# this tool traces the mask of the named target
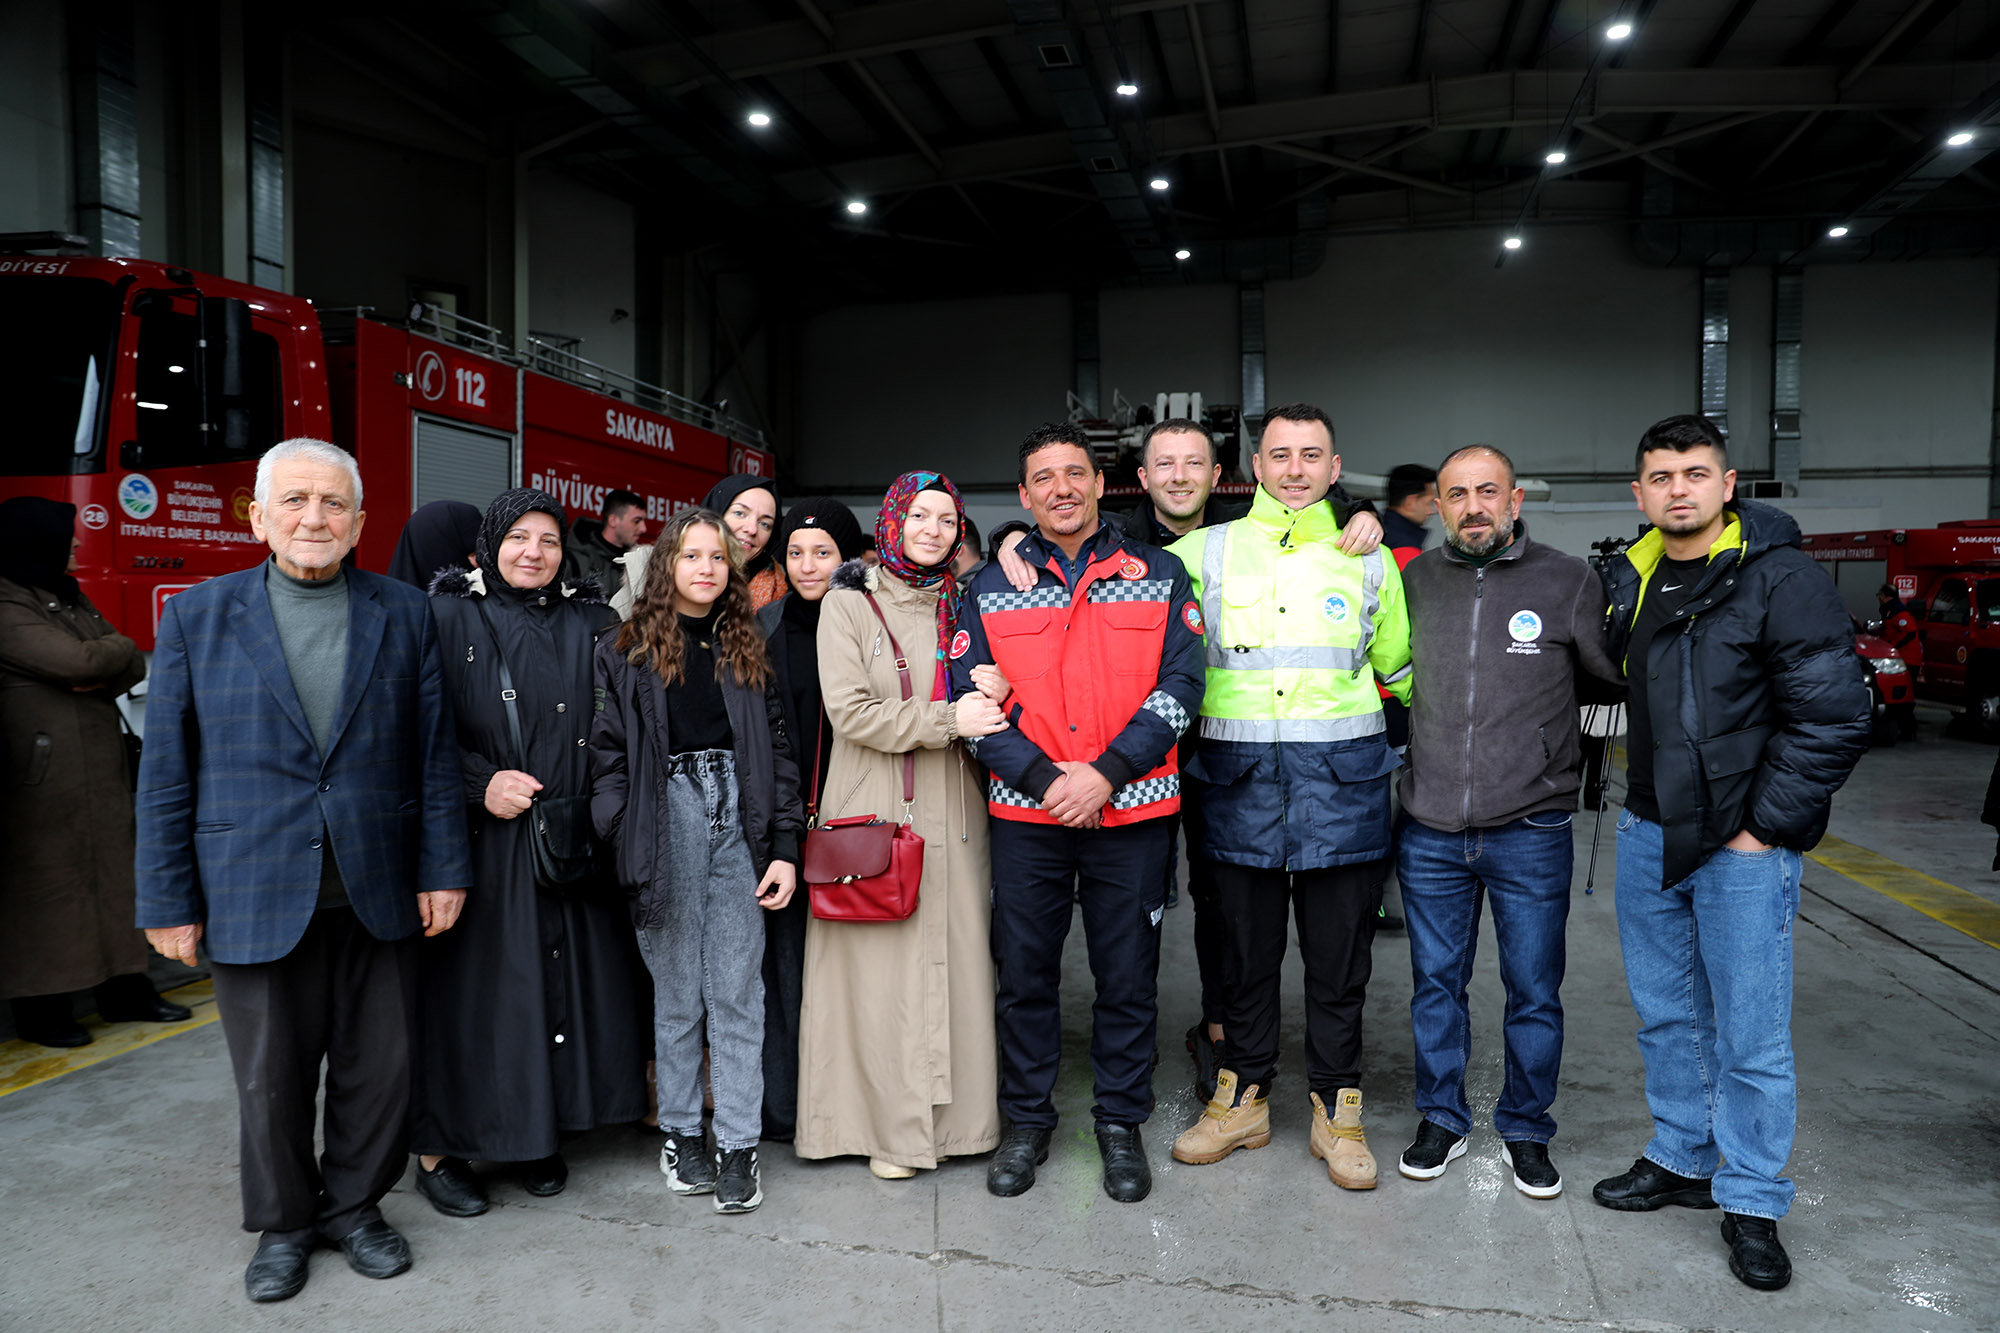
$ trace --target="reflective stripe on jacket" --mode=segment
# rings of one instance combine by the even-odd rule
[[[1302,870],[1374,860],[1389,854],[1389,776],[1399,763],[1385,741],[1377,673],[1400,700],[1410,697],[1409,628],[1398,569],[1380,550],[1356,559],[1337,549],[1340,530],[1323,504],[1294,511],[1261,489],[1245,519],[1193,533],[1170,548],[1191,568],[1206,628],[1207,683],[1189,779],[1202,784],[1197,844],[1209,859],[1246,866]]]
[[[1170,553],[1126,536],[1108,522],[1087,540],[1076,587],[1067,586],[1057,554],[1034,533],[1022,542],[1018,553],[1038,570],[1039,584],[1024,593],[1014,589],[996,563],[975,574],[949,655],[954,699],[972,691],[970,669],[987,661],[998,665],[1009,681],[1008,730],[966,744],[990,772],[989,811],[995,818],[1054,824],[1040,804],[1062,761],[1089,762],[1114,788],[1102,814],[1106,827],[1176,813],[1180,788],[1176,743],[1199,707],[1203,683],[1200,618],[1186,572]]]

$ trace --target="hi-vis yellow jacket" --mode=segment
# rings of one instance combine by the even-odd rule
[[[1338,550],[1339,527],[1324,503],[1294,511],[1260,488],[1246,518],[1193,532],[1170,547],[1189,570],[1205,625],[1206,679],[1196,751],[1185,772],[1194,801],[1189,816],[1194,844],[1212,860],[1245,866],[1302,870],[1374,860],[1389,855],[1389,777],[1399,762],[1387,745],[1376,676],[1402,701],[1410,697],[1409,628],[1399,571],[1385,550],[1356,559]]]

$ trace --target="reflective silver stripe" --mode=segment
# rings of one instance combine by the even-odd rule
[[[1170,694],[1156,690],[1147,697],[1142,706],[1142,710],[1153,712],[1170,726],[1177,735],[1185,731],[1189,723],[1189,716],[1184,706]]]
[[[1382,678],[1383,682],[1389,684],[1394,684],[1410,676],[1413,668],[1407,663],[1403,668]]]
[[[1345,717],[1304,719],[1230,719],[1203,716],[1200,723],[1202,739],[1251,743],[1294,742],[1327,742],[1354,739],[1382,733],[1387,729],[1384,717],[1379,709],[1365,714]]]
[[[1363,566],[1363,604],[1359,619],[1359,652],[1364,659],[1372,637],[1373,621],[1380,607],[1380,591],[1384,578],[1382,550],[1378,547],[1361,558]]]
[[[1236,648],[1220,644],[1210,635],[1206,649],[1207,665],[1218,670],[1267,671],[1281,669],[1353,671],[1367,664],[1365,651],[1351,647],[1327,645],[1283,645],[1255,648]]]
[[[1226,536],[1230,524],[1224,523],[1206,529],[1202,562],[1202,610],[1208,666],[1217,667],[1227,665],[1217,659],[1222,627],[1222,606],[1221,587],[1223,578]]]

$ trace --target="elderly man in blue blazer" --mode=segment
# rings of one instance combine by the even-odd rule
[[[464,791],[428,601],[416,588],[342,565],[363,529],[361,480],[350,455],[330,444],[301,438],[276,444],[258,463],[250,524],[272,553],[260,566],[200,583],[165,603],[158,629],[138,798],[137,922],[157,951],[192,965],[204,939],[239,1095],[244,1229],[262,1234],[244,1281],[252,1301],[286,1300],[303,1288],[313,1247],[336,1245],[364,1276],[390,1278],[410,1267],[408,1242],[383,1219],[378,1203],[405,1170],[416,932],[434,936],[453,925],[471,881]],[[315,1102],[322,1062],[326,1063],[325,1153],[314,1160]]]

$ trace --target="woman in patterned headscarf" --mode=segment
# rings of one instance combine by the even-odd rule
[[[891,923],[809,922],[802,1007],[796,1150],[801,1158],[865,1155],[877,1177],[900,1180],[943,1159],[987,1152],[999,1141],[993,966],[988,939],[990,875],[984,795],[959,739],[991,735],[1007,726],[997,705],[981,694],[950,702],[945,667],[963,596],[951,574],[965,517],[953,484],[935,472],[913,472],[900,477],[885,498],[875,524],[880,566],[851,561],[841,567],[822,604],[818,641],[821,693],[833,740],[819,816],[824,820],[867,814],[908,821],[926,842],[917,910],[907,920]],[[915,800],[903,805],[903,755],[915,751]],[[913,695],[905,701],[895,661],[907,660]]]
[[[649,1048],[646,972],[622,900],[594,878],[562,886],[538,883],[530,826],[537,804],[589,793],[587,737],[593,715],[592,638],[619,621],[600,596],[561,580],[566,515],[558,499],[538,490],[517,487],[496,497],[478,528],[474,569],[455,559],[437,571],[430,584],[447,684],[453,706],[473,836],[474,884],[455,929],[419,944],[419,1051],[413,1080],[412,1149],[420,1155],[416,1188],[442,1213],[466,1218],[487,1210],[486,1183],[470,1162],[502,1163],[531,1195],[555,1195],[567,1181],[560,1134],[640,1120],[646,1109],[643,1071]],[[519,745],[503,697],[503,664],[515,695]]]

